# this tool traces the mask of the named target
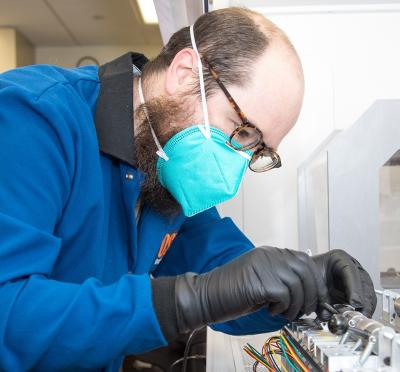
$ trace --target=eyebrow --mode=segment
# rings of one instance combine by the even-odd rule
[[[233,119],[231,120],[237,122],[241,124],[242,124],[242,120],[241,118],[236,111],[237,110],[232,109],[232,106],[230,112],[232,113],[228,116]],[[252,118],[247,115],[247,113],[246,112],[245,116],[248,121],[252,124],[258,128],[259,128],[258,126]],[[226,97],[228,102],[229,103],[230,103],[228,97]],[[232,97],[235,101],[236,103],[236,99],[232,96]]]

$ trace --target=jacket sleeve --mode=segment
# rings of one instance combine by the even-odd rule
[[[186,272],[202,273],[224,264],[255,247],[236,226],[230,218],[221,218],[216,209],[213,208],[187,219],[181,228],[168,253],[159,266],[155,274],[157,276],[164,276],[177,275]],[[280,316],[271,316],[265,308],[240,318],[226,322],[212,325],[213,329],[226,333],[234,335],[253,334],[273,331],[282,328],[288,321]]]
[[[63,207],[67,201],[74,173],[75,157],[74,144],[79,140],[66,123],[74,120],[73,110],[90,110],[82,103],[70,101],[68,105],[63,104],[67,98],[62,89],[49,88],[43,95],[36,97],[19,87],[0,87],[0,341],[0,371],[50,370],[74,370],[100,368],[127,354],[140,353],[166,344],[155,315],[151,297],[150,275],[127,275],[111,285],[105,285],[93,278],[77,284],[58,281],[51,278],[52,269],[58,257],[62,244],[62,239],[54,234],[55,227],[62,215]],[[65,112],[59,111],[58,107],[65,107]]]

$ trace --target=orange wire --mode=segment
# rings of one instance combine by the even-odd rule
[[[267,365],[260,359],[256,356],[246,349],[244,348],[243,350],[251,357],[257,361],[269,370],[269,371],[274,372],[274,369],[273,369]]]
[[[280,350],[280,345],[278,344],[279,340],[279,336],[272,336],[264,342],[262,349],[262,355],[266,358],[267,358],[269,363],[273,365],[272,360],[272,356],[271,358],[270,353],[274,356],[274,360],[276,361],[277,355],[280,355],[279,360],[280,367],[284,369],[285,372],[288,372],[284,365],[282,363],[281,356],[280,354],[275,351],[275,349]],[[269,345],[271,352],[267,351],[267,345]]]
[[[287,341],[284,335],[281,335],[284,342],[288,349],[291,351],[293,359],[297,362],[304,371],[309,372],[309,370],[299,358],[296,354],[291,346]]]
[[[286,368],[282,363],[281,357],[279,357],[279,363],[281,368],[283,368],[285,372],[288,372]],[[276,355],[275,351],[272,347],[271,349],[272,353],[275,355]]]
[[[266,345],[271,343],[272,337],[268,339],[267,339],[263,346],[262,350],[263,356],[267,358],[268,362],[272,365],[274,365],[274,364],[269,353],[268,353],[266,349]]]
[[[280,345],[278,336],[273,336],[266,340],[262,347],[262,355],[267,359],[268,363],[273,364],[271,358],[270,354],[267,350],[267,344],[269,344],[271,350],[271,354],[275,356],[274,360],[277,355],[281,355],[281,353],[277,353],[274,349],[281,350],[281,346]],[[302,369],[307,372],[311,372],[309,370],[299,358],[294,350],[291,345],[287,342],[286,337],[282,335],[283,340],[288,349],[286,352],[287,355],[293,358]],[[248,355],[264,366],[270,371],[274,371],[275,370],[267,365],[255,355],[251,353],[251,351],[244,349]],[[287,372],[287,370],[280,359],[280,366]]]

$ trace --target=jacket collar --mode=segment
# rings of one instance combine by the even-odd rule
[[[98,140],[101,152],[125,162],[135,167],[134,152],[133,107],[133,64],[141,70],[148,60],[144,55],[137,53],[130,52],[110,62],[99,67],[100,90],[97,102],[95,114],[95,123]]]

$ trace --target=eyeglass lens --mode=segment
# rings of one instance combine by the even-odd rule
[[[280,161],[279,162],[279,157],[274,154],[273,154],[267,149],[263,149],[260,151],[255,153],[252,158],[250,164],[250,169],[256,172],[263,172],[276,167]]]
[[[243,126],[234,134],[231,140],[231,144],[235,149],[239,150],[243,150],[250,149],[258,145],[261,140],[261,136],[259,132],[254,128],[250,126]]]

